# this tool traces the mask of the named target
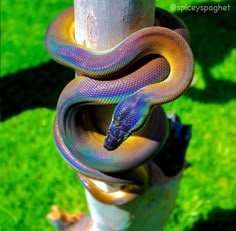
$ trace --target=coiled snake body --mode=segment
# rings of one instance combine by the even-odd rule
[[[47,30],[45,43],[50,54],[57,62],[79,71],[83,75],[71,81],[61,93],[57,106],[57,113],[54,125],[54,135],[57,146],[64,159],[74,168],[83,175],[110,183],[122,183],[134,184],[134,182],[113,176],[114,172],[127,170],[138,166],[152,156],[160,146],[158,142],[140,137],[130,136],[140,130],[145,124],[154,106],[169,102],[182,95],[189,86],[192,80],[193,70],[193,58],[191,50],[186,41],[179,33],[187,34],[184,27],[173,15],[159,9],[157,14],[172,18],[176,25],[173,29],[173,23],[169,24],[170,29],[158,26],[144,28],[134,33],[115,47],[106,51],[94,51],[85,49],[77,44],[74,38],[74,19],[73,8],[69,8],[60,14],[52,23]],[[106,136],[99,134],[91,123],[86,118],[86,108],[90,105],[108,105],[117,104]],[[139,60],[150,54],[158,55],[164,57],[154,59],[120,79],[123,71]]]

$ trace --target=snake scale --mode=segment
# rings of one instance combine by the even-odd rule
[[[48,28],[45,40],[46,48],[54,60],[81,73],[81,76],[74,79],[63,90],[59,98],[57,106],[57,112],[54,124],[54,138],[59,151],[68,164],[84,176],[84,183],[89,189],[89,184],[86,177],[110,183],[127,184],[135,184],[135,182],[116,176],[115,172],[135,168],[152,157],[160,146],[158,142],[133,135],[144,127],[154,107],[171,101],[182,95],[191,83],[193,74],[193,56],[187,41],[187,30],[181,21],[173,15],[161,9],[157,9],[157,15],[161,26],[147,27],[132,34],[123,41],[113,48],[105,51],[94,51],[83,47],[77,44],[74,38],[74,11],[72,6],[55,18]],[[100,134],[88,119],[88,115],[86,111],[92,105],[116,105],[107,134]],[[123,74],[136,63],[151,55],[157,57],[128,73],[127,75]]]

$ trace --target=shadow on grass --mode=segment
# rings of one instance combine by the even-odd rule
[[[222,103],[236,98],[236,83],[224,80],[214,80],[210,72],[210,68],[222,62],[227,54],[236,46],[236,22],[234,19],[236,12],[236,2],[229,0],[224,3],[217,4],[212,2],[206,3],[202,5],[214,6],[230,4],[230,11],[221,11],[217,13],[209,12],[205,13],[201,12],[195,13],[192,11],[176,12],[179,17],[186,23],[190,31],[191,37],[191,44],[195,59],[201,65],[207,87],[203,90],[192,88],[188,91],[186,95],[197,101]],[[11,74],[0,79],[0,88],[1,120],[3,121],[27,109],[42,107],[55,109],[57,100],[60,93],[65,86],[74,76],[74,72],[52,61],[33,68],[21,71],[15,74]]]
[[[210,213],[207,220],[202,219],[198,221],[190,231],[207,231],[211,230],[218,231],[234,231],[236,226],[236,210],[225,210],[219,209],[217,208]]]
[[[0,79],[1,112],[1,120],[3,121],[25,110],[34,108],[43,107],[55,109],[58,98],[61,92],[65,86],[70,80],[74,78],[74,71],[58,64],[53,61],[51,61],[34,68],[30,68],[26,70],[23,70]]]
[[[215,13],[211,11],[205,13],[201,12],[197,13],[193,11],[175,12],[186,24],[189,29],[191,37],[191,45],[195,59],[201,66],[204,79],[207,87],[203,90],[197,89],[193,87],[189,89],[186,95],[195,100],[207,103],[213,102],[222,103],[232,100],[236,98],[236,83],[222,79],[214,80],[209,69],[214,66],[221,63],[227,55],[231,52],[233,48],[236,48],[236,20],[234,20],[236,13],[236,0],[227,0],[223,3],[215,3],[210,1],[199,4],[199,6],[207,6],[211,7],[224,6],[229,6],[227,11],[219,11]],[[232,65],[236,65],[233,62]],[[235,76],[232,76],[235,80]]]

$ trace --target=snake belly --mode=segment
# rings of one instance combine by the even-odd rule
[[[64,65],[79,71],[83,75],[71,81],[64,89],[59,98],[57,106],[57,113],[54,124],[54,132],[55,142],[62,156],[70,166],[83,175],[110,183],[131,184],[135,182],[122,178],[114,177],[113,173],[137,167],[155,154],[161,146],[160,142],[142,137],[131,135],[143,127],[154,106],[172,101],[184,93],[191,83],[193,74],[193,58],[191,50],[182,33],[186,33],[185,29],[179,21],[172,15],[162,10],[158,10],[157,14],[168,16],[176,23],[177,27],[181,24],[181,28],[172,28],[173,24],[168,28],[157,26],[145,28],[135,32],[115,47],[105,51],[96,51],[85,49],[77,44],[74,38],[74,13],[73,8],[69,8],[59,15],[48,28],[45,41],[46,47],[54,60]],[[107,136],[99,133],[91,122],[87,119],[86,108],[92,105],[117,105],[118,105],[112,120]],[[149,62],[125,76],[122,75],[123,71],[147,55],[158,55],[163,56]],[[128,124],[124,124],[128,131],[123,131],[120,112],[127,111]],[[107,147],[116,140],[118,145],[110,152]],[[131,116],[129,116],[130,108],[136,108]],[[140,99],[144,99],[144,104],[139,104]],[[138,105],[131,105],[136,100]],[[104,138],[106,144],[104,149]]]

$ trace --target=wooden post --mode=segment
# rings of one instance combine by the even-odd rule
[[[121,0],[117,1],[105,0],[74,0],[75,14],[75,37],[78,43],[90,48],[97,50],[103,50],[108,49],[116,45],[130,34],[142,28],[154,25],[155,13],[155,0]],[[157,224],[154,229],[159,231],[163,227],[174,204],[176,193],[170,194],[168,188],[172,187],[171,192],[177,192],[178,180],[171,181],[166,179],[158,168],[154,163],[151,167],[156,178],[155,183],[159,182],[156,186],[149,190],[137,200],[122,206],[108,205],[102,203],[97,200],[86,190],[86,196],[92,219],[97,225],[99,229],[103,231],[112,230],[125,230],[128,228],[134,230],[140,230],[140,228],[145,227],[145,230],[151,230],[152,225]],[[104,118],[104,110],[97,106],[96,111],[95,120],[98,126],[107,128],[111,118],[112,108],[106,110],[106,118]],[[99,186],[104,190],[109,190],[109,187],[100,183]],[[164,201],[164,197],[169,199]],[[158,213],[160,217],[158,219]]]
[[[152,26],[154,22],[155,12],[155,0],[121,0],[117,1],[105,0],[74,0],[75,14],[75,37],[78,43],[83,44],[90,48],[97,50],[101,50],[108,49],[116,45],[129,35],[134,32],[140,29],[148,26]]]

